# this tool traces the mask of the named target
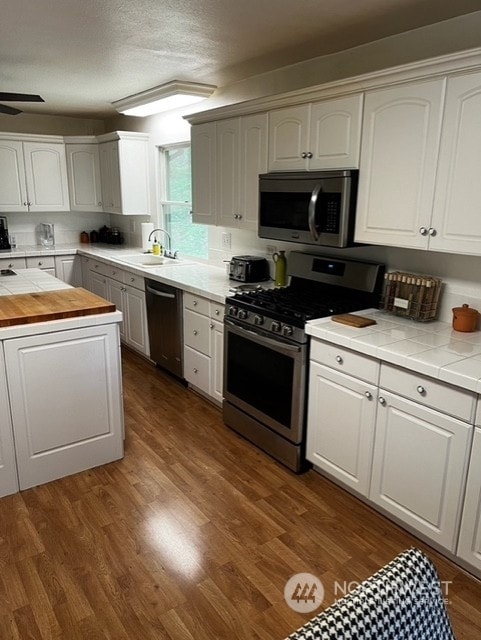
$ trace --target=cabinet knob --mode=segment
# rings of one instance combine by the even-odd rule
[[[418,385],[417,388],[418,393],[422,395],[424,395],[426,391],[425,392],[425,388],[421,385]]]
[[[311,159],[313,156],[312,152],[307,152],[306,157],[309,159]]]
[[[198,373],[198,369],[197,368],[193,368],[194,375],[195,374],[197,374]]]
[[[343,362],[343,358],[339,355],[335,357],[337,358],[336,359],[337,363],[342,364]]]
[[[215,315],[218,316],[220,315],[220,310],[218,309],[215,310]]]
[[[210,329],[213,329],[214,328],[214,324],[212,323],[210,323],[209,326]]]
[[[194,329],[193,331],[193,335],[196,335],[194,336],[198,335],[198,331]]]
[[[367,391],[365,393],[365,397],[370,400],[372,399],[372,395],[371,392]]]
[[[301,155],[302,158],[305,159],[307,158],[307,154],[306,152],[302,152]]]
[[[386,404],[386,400],[382,397],[379,397],[378,401],[379,403],[380,404],[384,406]]]
[[[12,268],[14,266],[13,263],[9,263],[8,266],[8,268]]]
[[[430,228],[428,234],[429,232],[429,235],[433,237],[436,236],[436,229],[432,228]]]
[[[134,282],[135,280],[134,276],[133,278],[132,276],[130,279],[131,282]]]
[[[197,300],[194,300],[192,304],[194,305],[192,306],[197,306],[198,303]]]
[[[28,206],[28,202],[24,201],[26,202],[23,202],[23,206]]]
[[[422,226],[422,227],[419,228],[419,232],[422,236],[426,236],[428,232],[427,228]]]
[[[38,266],[41,266],[43,263],[43,261],[38,261]]]

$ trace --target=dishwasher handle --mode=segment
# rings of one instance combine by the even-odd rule
[[[164,292],[154,289],[147,285],[146,290],[150,293],[156,296],[166,298],[173,299],[176,297],[175,294],[171,293]]]

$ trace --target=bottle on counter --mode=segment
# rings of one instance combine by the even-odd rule
[[[275,252],[272,256],[273,260],[275,264],[275,285],[282,287],[287,285],[287,261],[284,250],[280,250],[279,252]]]
[[[161,254],[161,247],[157,240],[156,236],[152,245],[152,254],[156,256],[160,256]]]

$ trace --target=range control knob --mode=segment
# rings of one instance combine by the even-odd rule
[[[229,306],[227,310],[228,315],[231,316],[237,316],[238,312],[238,308],[234,306]]]
[[[277,333],[280,332],[281,328],[281,326],[280,322],[276,321],[273,321],[271,324],[271,329],[272,331]]]
[[[282,335],[288,337],[292,336],[293,334],[293,330],[291,326],[287,325],[283,325],[282,328]]]
[[[246,309],[240,309],[238,312],[237,317],[242,320],[247,319],[248,315],[249,315]]]
[[[253,319],[254,320],[254,324],[259,326],[263,325],[264,321],[264,317],[262,315],[256,314]]]

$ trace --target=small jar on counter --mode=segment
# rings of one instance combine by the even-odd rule
[[[82,231],[80,234],[80,243],[89,243],[89,235],[86,231]]]

